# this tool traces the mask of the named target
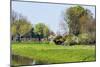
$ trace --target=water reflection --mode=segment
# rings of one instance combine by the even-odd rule
[[[13,54],[12,57],[12,65],[19,65],[17,66],[22,65],[39,65],[42,64],[40,65],[45,64],[49,64],[45,61],[36,60],[22,56],[16,55]]]
[[[22,56],[16,55],[13,54],[12,57],[12,61],[13,59],[12,63],[15,65],[31,65],[36,63],[32,61],[34,60],[33,59]]]

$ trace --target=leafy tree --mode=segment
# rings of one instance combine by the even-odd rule
[[[16,16],[20,16],[20,17],[12,22],[11,20],[12,24],[11,22],[11,32],[13,37],[18,36],[19,37],[30,31],[32,29],[32,25],[29,21],[28,22],[26,18],[21,15],[16,14],[18,15]],[[19,39],[18,38],[18,40],[19,40]]]
[[[70,7],[70,8],[66,10],[65,14],[65,18],[64,18],[67,23],[68,23],[69,29],[69,34],[71,34],[78,35],[80,32],[80,27],[82,27],[83,24],[85,24],[80,22],[80,18],[85,17],[83,18],[87,20],[84,22],[88,21],[89,21],[89,20],[92,15],[89,10],[86,9],[80,6],[76,6],[74,7]]]
[[[32,29],[32,25],[26,20],[24,19],[20,19],[18,20],[14,23],[11,25],[11,30],[14,35],[16,35],[18,33],[21,35],[23,35]]]
[[[80,31],[81,35],[83,33],[90,33],[95,32],[96,27],[95,29],[96,23],[95,25],[95,20],[92,16],[92,15],[91,11],[87,10],[88,14],[84,15],[83,16],[79,18],[80,27]]]
[[[35,34],[36,32],[39,36],[39,40],[41,40],[41,38],[46,37],[48,38],[50,30],[48,27],[47,25],[46,27],[46,25],[42,23],[39,23],[35,25],[34,28]]]

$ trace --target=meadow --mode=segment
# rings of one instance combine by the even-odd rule
[[[38,64],[50,64],[61,63],[76,62],[81,62],[90,61],[94,61],[96,60],[95,56],[96,58],[95,53],[95,45],[80,45],[66,46],[51,44],[33,43],[12,43],[12,54],[14,55],[18,55],[23,57],[32,58],[30,59],[35,60],[39,62]],[[17,63],[16,60],[15,62]],[[13,65],[15,64],[14,62]]]

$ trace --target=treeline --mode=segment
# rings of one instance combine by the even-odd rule
[[[13,11],[12,13],[11,26],[12,39],[17,38],[16,40],[20,41],[20,38],[24,38],[22,37],[29,38],[35,38],[39,40],[40,41],[42,41],[40,40],[44,38],[48,41],[52,41],[51,40],[56,44],[63,45],[67,45],[82,44],[95,44],[96,42],[96,20],[94,16],[93,18],[93,15],[90,10],[86,9],[81,6],[78,5],[78,6],[69,7],[69,8],[65,10],[64,16],[63,20],[64,18],[65,23],[63,24],[62,24],[64,28],[63,29],[68,33],[66,33],[62,35],[56,35],[53,31],[52,32],[48,26],[42,23],[38,23],[34,25],[31,24],[25,17],[20,14],[17,14],[17,13]],[[66,28],[70,29],[68,30],[70,31],[66,31]],[[68,28],[67,26],[68,24]]]
[[[43,23],[41,23],[41,22],[34,25],[31,24],[25,17],[20,14],[17,13],[13,11],[12,13],[11,24],[11,28],[12,40],[21,41],[21,38],[29,38],[27,39],[35,38],[39,40],[40,42],[42,38],[47,38],[48,40],[48,36],[52,33],[53,33],[49,28],[48,26]]]

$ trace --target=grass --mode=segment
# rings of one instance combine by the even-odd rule
[[[26,43],[22,44],[24,43],[13,43],[12,46],[12,54],[18,55],[30,58],[36,60],[37,60],[43,63],[49,63],[47,64],[56,63],[60,63],[71,62],[75,62],[90,61],[95,61],[95,56],[96,58],[95,53],[95,45],[90,46],[88,45],[81,45],[67,46],[56,45],[48,44],[41,44],[37,43],[39,44],[31,43],[27,44],[29,43],[24,44]]]

